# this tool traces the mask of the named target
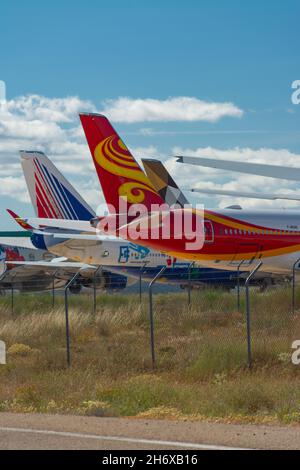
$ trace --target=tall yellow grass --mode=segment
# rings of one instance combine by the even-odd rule
[[[153,372],[150,358],[148,308],[146,296],[141,307],[136,296],[99,296],[97,314],[93,316],[91,301],[87,296],[71,297],[70,322],[72,366],[67,369],[65,343],[65,318],[62,298],[57,298],[54,311],[47,296],[20,296],[16,299],[15,314],[11,315],[9,299],[0,299],[0,338],[7,342],[8,360],[7,366],[0,366],[0,410],[75,413],[100,416],[147,416],[203,418],[273,422],[277,421],[298,422],[300,418],[300,384],[299,367],[291,365],[291,341],[300,338],[300,312],[292,316],[290,312],[290,292],[286,289],[279,289],[261,294],[252,292],[252,336],[254,367],[250,372],[247,368],[246,331],[245,314],[237,312],[235,295],[219,291],[192,292],[192,304],[188,309],[186,293],[158,295],[154,297],[155,307],[155,338],[157,365]],[[300,301],[300,291],[296,299]]]

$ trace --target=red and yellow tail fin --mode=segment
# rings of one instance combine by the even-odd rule
[[[127,211],[132,204],[144,204],[149,212],[153,204],[163,204],[164,202],[148,178],[105,116],[97,114],[85,113],[87,114],[80,114],[80,118],[93,159],[98,176],[107,204],[113,205],[117,213],[119,213],[119,197],[127,201]]]
[[[26,222],[26,221],[11,210],[10,209],[6,209],[7,211],[16,222],[24,229],[29,231],[33,229],[33,227]]]

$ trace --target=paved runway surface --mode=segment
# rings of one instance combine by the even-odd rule
[[[260,449],[300,449],[300,427],[296,427],[245,425],[235,425],[215,423],[170,421],[88,417],[53,415],[0,413],[0,449],[69,449],[130,450],[141,449],[148,450],[157,449],[176,450],[193,449],[197,450],[214,449],[237,449],[241,448]]]

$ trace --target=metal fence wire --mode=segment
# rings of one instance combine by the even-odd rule
[[[0,302],[3,322],[5,318],[17,318],[28,315],[44,316],[60,315],[61,335],[59,341],[60,359],[70,365],[81,362],[80,350],[88,347],[89,342],[95,341],[97,354],[91,353],[90,361],[104,371],[109,367],[117,371],[119,367],[143,371],[155,368],[169,372],[178,371],[194,379],[198,377],[202,379],[214,373],[216,380],[222,380],[222,376],[237,368],[271,366],[279,363],[290,362],[292,342],[300,337],[300,292],[296,282],[294,305],[292,295],[292,272],[290,277],[267,287],[254,281],[250,283],[248,300],[250,315],[247,328],[247,302],[245,278],[228,282],[228,276],[213,278],[210,270],[196,270],[191,264],[191,271],[183,277],[180,288],[174,281],[176,274],[169,270],[163,270],[154,278],[149,278],[141,284],[138,276],[134,286],[119,290],[107,281],[104,289],[100,281],[101,271],[89,287],[80,288],[80,276],[74,277],[75,290],[70,283],[66,290],[66,282],[58,282],[44,292],[38,279],[27,281],[25,292],[20,289],[20,282],[12,280],[9,285],[0,284]],[[51,355],[53,351],[44,350],[45,355]],[[252,349],[249,358],[249,344]]]

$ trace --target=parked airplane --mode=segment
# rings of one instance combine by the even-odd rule
[[[174,223],[176,212],[172,209],[167,215],[163,212],[152,212],[152,206],[163,201],[143,172],[105,116],[87,113],[79,115],[81,120],[107,204],[119,207],[119,197],[127,196],[127,211],[131,209],[133,204],[143,203],[149,214],[137,217],[127,224],[117,227],[117,234],[131,241],[130,231],[140,235],[135,241],[141,245],[162,251],[170,255],[200,262],[206,266],[234,270],[242,264],[242,270],[252,270],[259,261],[263,261],[261,271],[289,274],[300,257],[300,234],[299,211],[283,210],[244,210],[228,209],[204,210],[203,214],[189,208],[179,209],[182,216],[192,211],[192,222],[197,225],[198,219],[202,220],[204,228],[203,247],[192,248],[191,241],[183,231],[181,238],[177,239]],[[158,237],[152,237],[150,228],[154,221],[160,229]],[[170,223],[170,238],[162,237],[162,230],[166,223]],[[188,243],[190,249],[186,248]]]
[[[54,288],[62,288],[66,283],[79,269],[85,266],[81,263],[70,263],[57,258],[46,250],[40,250],[35,248],[31,243],[28,232],[0,232],[0,293],[12,288],[23,292],[48,290]],[[89,274],[90,277],[95,268],[91,268]],[[88,275],[87,270],[84,270],[84,276]],[[13,245],[14,241],[17,245]]]
[[[184,286],[189,282],[189,277],[193,286],[214,285],[219,285],[230,288],[236,286],[236,273],[230,271],[204,268],[197,266],[190,267],[190,263],[130,242],[105,236],[101,237],[92,237],[86,234],[82,235],[55,229],[56,220],[59,214],[58,207],[65,193],[64,188],[68,188],[69,211],[76,214],[76,224],[82,220],[91,219],[94,215],[92,210],[47,157],[39,152],[21,152],[22,166],[32,202],[36,212],[39,217],[51,216],[55,218],[52,231],[35,230],[27,224],[27,229],[33,230],[32,240],[35,246],[45,247],[53,254],[84,263],[103,266],[112,273],[119,274],[135,278],[141,277],[145,280],[149,281],[166,265],[166,270],[159,281]],[[55,190],[49,191],[47,181],[55,182]],[[46,193],[53,209],[51,213],[45,200]],[[80,208],[85,207],[86,212],[77,211],[77,203],[80,203]],[[26,223],[15,215],[16,220],[24,227]],[[42,170],[44,177],[39,176]],[[144,175],[145,182],[147,177]]]
[[[98,266],[88,265],[80,260],[71,262],[60,252],[57,259],[49,247],[65,241],[58,238],[54,239],[53,234],[33,233],[33,228],[11,210],[7,210],[25,231],[6,234],[0,232],[0,242],[7,245],[3,251],[1,285],[5,289],[13,283],[16,289],[41,290],[52,287],[53,279],[55,273],[55,287],[61,287],[80,269],[80,275],[71,289],[78,292],[84,287],[91,287],[94,282],[94,273]],[[21,151],[21,160],[32,204],[37,216],[44,216],[53,219],[60,217],[75,220],[88,220],[96,214],[94,212],[44,154],[40,152],[29,152]],[[128,277],[104,269],[97,277],[96,282],[97,287],[106,290],[115,290],[124,289],[128,284]],[[16,260],[13,264],[6,256],[12,249],[14,253],[22,252],[22,259]],[[135,282],[131,279],[129,285]]]

